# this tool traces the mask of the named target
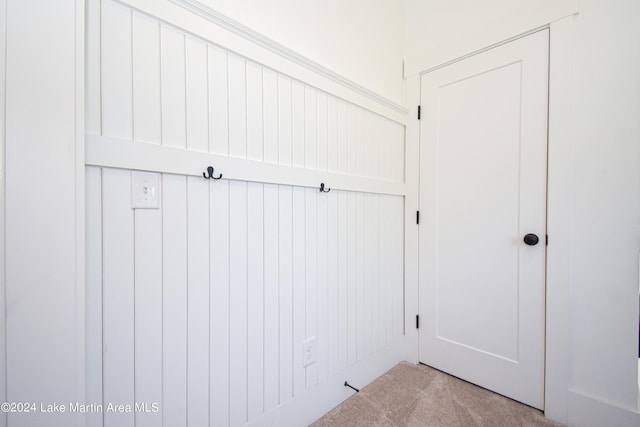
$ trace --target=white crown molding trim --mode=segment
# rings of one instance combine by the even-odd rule
[[[171,2],[251,42],[311,71],[399,113],[407,115],[408,109],[374,92],[314,61],[255,31],[209,7],[196,0],[168,0]]]

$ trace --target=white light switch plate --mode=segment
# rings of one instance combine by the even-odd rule
[[[132,209],[159,209],[160,189],[160,173],[141,172],[132,172]]]

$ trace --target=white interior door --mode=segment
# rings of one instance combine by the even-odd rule
[[[544,371],[546,188],[547,112],[548,98],[548,31],[544,30],[444,67],[424,75],[421,82],[422,119],[421,124],[420,202],[422,217],[420,228],[420,361],[434,367],[537,408],[543,409]],[[538,236],[539,244],[525,243],[527,233]]]

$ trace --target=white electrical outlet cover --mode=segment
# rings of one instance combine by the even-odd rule
[[[316,339],[317,338],[313,337],[306,340],[302,342],[302,362],[303,362],[302,366],[305,367],[310,365],[316,362],[316,351],[317,353],[316,344]]]
[[[135,171],[132,174],[132,209],[159,209],[160,189],[160,173],[141,172]]]

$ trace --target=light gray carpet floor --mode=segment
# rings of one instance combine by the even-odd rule
[[[545,418],[542,412],[424,365],[416,365],[406,362],[402,362],[348,399],[311,425],[313,427],[326,427],[330,426],[343,427],[356,426],[379,427],[416,427],[420,426],[465,427],[475,426],[500,427],[529,427],[540,426],[557,427],[562,425]]]

